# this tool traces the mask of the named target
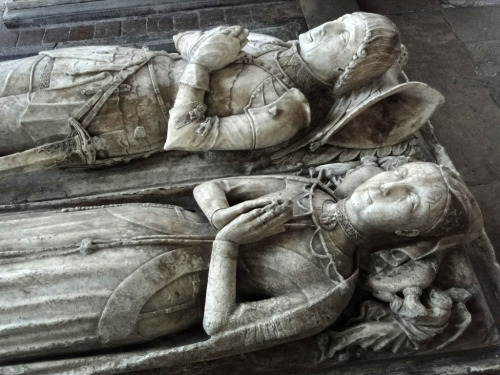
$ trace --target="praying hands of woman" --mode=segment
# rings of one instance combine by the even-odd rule
[[[241,245],[256,242],[273,235],[284,231],[284,224],[293,217],[292,206],[291,200],[287,199],[279,199],[271,202],[263,207],[253,209],[248,212],[242,213],[219,231],[215,239],[220,240],[233,242]]]

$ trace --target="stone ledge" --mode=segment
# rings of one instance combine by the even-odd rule
[[[172,38],[176,33],[189,29],[203,30],[213,27],[216,23],[222,25],[234,25],[235,18],[246,22],[237,22],[252,31],[268,33],[281,39],[296,39],[300,33],[307,30],[307,25],[298,1],[290,0],[272,3],[213,8],[157,14],[146,16],[62,24],[44,27],[12,30],[0,28],[0,42],[3,48],[0,49],[0,60],[19,58],[36,54],[40,51],[70,46],[100,45],[149,46],[153,49],[164,49],[170,52],[175,52],[173,45]]]
[[[10,28],[41,26],[60,23],[74,22],[133,16],[141,16],[160,13],[177,12],[196,9],[200,9],[204,7],[216,7],[240,5],[248,5],[248,1],[240,0],[196,0],[192,1],[174,0],[122,0],[118,2],[114,0],[103,0],[99,1],[92,1],[82,2],[66,1],[66,4],[60,4],[48,6],[46,1],[36,1],[40,5],[36,7],[13,8],[12,2],[6,4],[6,9],[4,13],[4,21],[6,26]],[[252,4],[271,2],[273,0],[260,0]]]

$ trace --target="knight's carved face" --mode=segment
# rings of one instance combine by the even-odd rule
[[[357,187],[351,196],[346,202],[346,213],[353,225],[362,233],[368,234],[381,233],[395,233],[405,235],[416,235],[430,228],[441,218],[445,209],[448,189],[437,166],[431,163],[417,162],[419,163],[410,163],[393,170],[376,175]]]
[[[300,35],[299,40],[300,54],[303,59],[311,70],[319,77],[326,81],[330,81],[339,76],[342,70],[346,68],[353,58],[364,39],[366,30],[363,20],[359,15],[346,15],[336,20],[326,23]]]

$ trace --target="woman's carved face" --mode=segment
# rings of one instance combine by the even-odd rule
[[[300,55],[310,68],[317,76],[326,81],[330,81],[339,76],[341,72],[339,68],[344,70],[351,61],[362,43],[365,36],[365,26],[362,18],[357,15],[346,15],[334,21],[328,22],[309,31],[300,35],[299,38]]]
[[[444,213],[448,193],[448,189],[437,166],[431,163],[409,163],[394,170],[378,174],[356,188],[352,195],[346,202],[346,213],[354,226],[362,233],[370,234],[379,233],[395,233],[412,236],[431,228]]]

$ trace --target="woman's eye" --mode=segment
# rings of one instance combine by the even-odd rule
[[[395,171],[398,177],[402,179],[406,177],[407,173],[407,171],[405,169],[401,168],[399,169],[395,169]]]
[[[348,42],[349,37],[349,33],[347,31],[343,31],[345,32],[342,32],[341,36],[344,43],[347,44]]]
[[[408,198],[411,203],[412,207],[412,209],[415,209],[418,203],[418,200],[416,196],[412,193],[410,194],[409,194]]]

